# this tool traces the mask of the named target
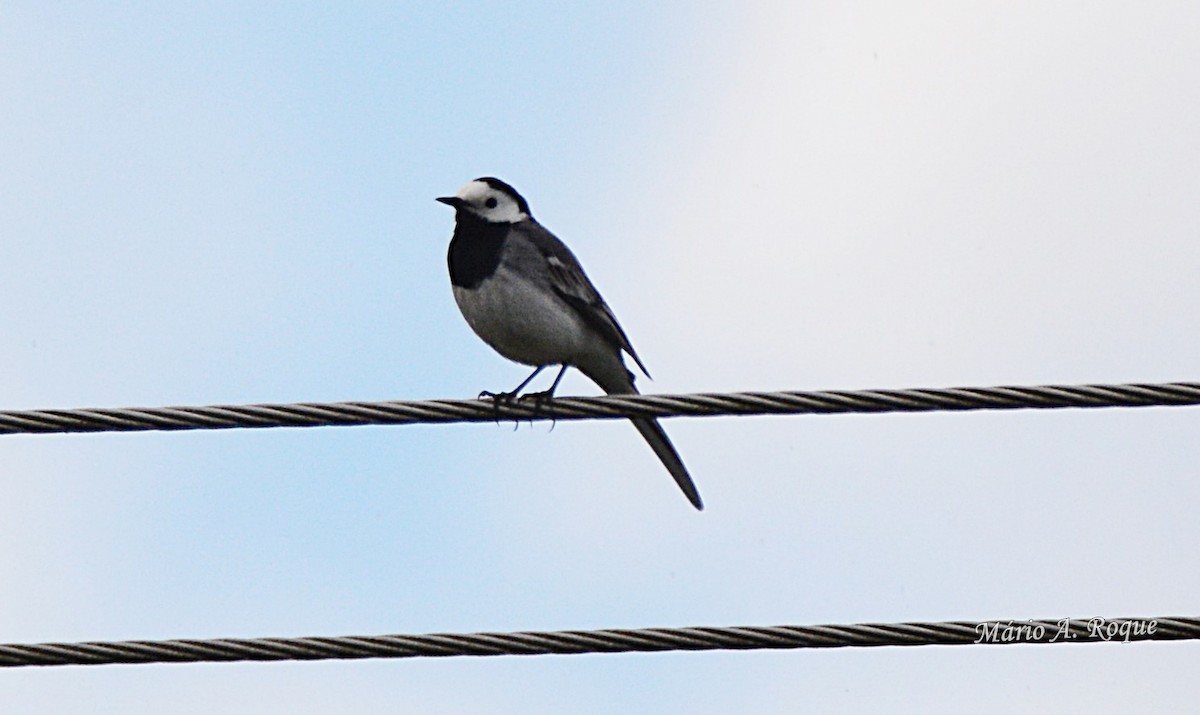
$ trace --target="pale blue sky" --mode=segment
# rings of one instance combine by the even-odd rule
[[[987,2],[604,5],[347,4],[342,6],[5,3],[0,15],[0,408],[27,408],[463,397],[517,384],[526,374],[476,340],[455,309],[444,267],[453,214],[432,199],[487,173],[511,181],[584,262],[656,377],[641,387],[658,392],[1199,380],[1200,262],[1200,9],[1193,3]],[[667,420],[708,506],[695,514],[629,424],[477,425],[156,434],[0,437],[0,642],[963,619],[1195,614],[1196,410],[1129,411]],[[246,665],[168,665],[2,671],[6,712],[684,711],[1120,711],[1191,707],[1194,645],[1172,644],[637,655]],[[594,394],[587,380],[572,375],[559,392]]]

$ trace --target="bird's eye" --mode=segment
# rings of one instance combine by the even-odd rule
[[[489,197],[485,202],[486,208],[493,209],[497,207],[498,203],[497,199],[494,197]]]

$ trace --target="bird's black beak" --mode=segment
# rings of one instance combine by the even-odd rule
[[[437,197],[436,201],[446,204],[457,209],[461,207],[463,200],[457,197]]]

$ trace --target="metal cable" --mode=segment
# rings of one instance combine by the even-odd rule
[[[615,419],[636,416],[697,416],[907,412],[1114,407],[1182,406],[1200,404],[1200,383],[1177,383],[1055,386],[1025,386],[842,391],[706,393],[674,395],[634,395],[556,398],[544,401],[440,400],[270,404],[143,408],[118,408],[0,411],[0,434],[298,427],[537,420]]]
[[[29,644],[0,644],[0,667],[195,662],[265,661],[637,652],[817,648],[986,644],[1035,644],[1155,641],[1200,639],[1200,617],[1161,617],[1157,618],[1059,619],[973,622],[969,621],[801,626],[657,628],[644,629],[328,637],[97,642]]]

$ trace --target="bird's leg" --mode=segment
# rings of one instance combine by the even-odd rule
[[[551,386],[547,390],[540,392],[526,394],[520,397],[521,400],[531,399],[539,406],[543,402],[552,398],[555,391],[558,385],[562,379],[569,365],[564,364]]]
[[[541,365],[536,368],[531,375],[510,392],[504,392],[496,393],[488,391],[482,391],[479,395],[479,399],[492,399],[494,411],[497,423],[499,422],[499,413],[501,404],[511,404],[517,397],[521,390],[529,384],[547,365]],[[515,420],[514,425],[514,430],[519,427],[519,420]]]
[[[482,391],[479,395],[479,399],[491,399],[497,403],[506,403],[511,402],[517,397],[518,393],[532,381],[547,365],[541,365],[536,368],[531,375],[510,392],[504,392],[496,393],[488,391]]]
[[[519,399],[523,401],[529,399],[534,401],[534,414],[538,413],[545,402],[551,400],[556,389],[563,377],[569,365],[563,364],[559,373],[550,387],[545,391],[523,395]],[[551,429],[552,431],[554,426],[552,422]]]

